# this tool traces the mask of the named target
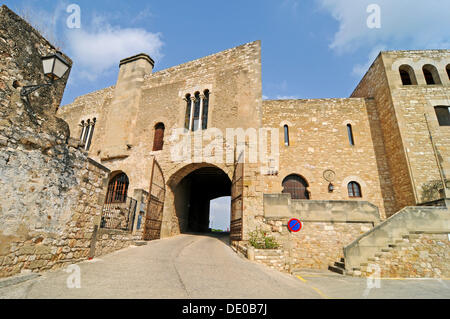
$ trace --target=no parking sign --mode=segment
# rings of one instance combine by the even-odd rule
[[[297,219],[293,218],[294,219],[289,220],[288,225],[287,223],[288,229],[292,232],[298,232],[302,229],[303,225],[301,221]]]

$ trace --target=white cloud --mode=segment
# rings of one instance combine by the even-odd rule
[[[90,80],[95,80],[99,76],[110,71],[113,67],[117,67],[120,60],[141,53],[149,54],[153,59],[160,59],[162,55],[161,51],[163,44],[160,33],[153,33],[141,28],[123,28],[109,25],[102,17],[95,17],[90,28],[85,28],[70,30],[67,35],[67,39],[71,57],[74,61],[74,67],[76,76],[84,77]]]
[[[339,29],[336,33],[330,47],[340,53],[353,51],[365,46],[376,46],[383,42],[390,49],[433,49],[450,47],[450,20],[448,16],[450,9],[450,1],[432,0],[316,0],[319,5],[333,16],[339,22]],[[367,19],[370,14],[366,11],[369,4],[378,4],[381,9],[381,29],[371,29],[367,27]]]
[[[276,99],[279,100],[285,100],[300,99],[300,97],[298,96],[293,95],[293,96],[277,95]]]

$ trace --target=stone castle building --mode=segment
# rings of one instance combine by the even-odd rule
[[[1,62],[0,189],[4,197],[0,203],[0,277],[17,273],[24,269],[36,271],[56,268],[113,251],[144,240],[159,239],[190,231],[199,232],[209,231],[210,200],[225,196],[231,196],[230,236],[233,248],[250,258],[291,273],[297,268],[332,268],[355,275],[369,275],[368,259],[381,267],[381,276],[436,277],[450,276],[449,210],[450,186],[450,50],[441,50],[381,52],[350,98],[298,100],[262,100],[261,47],[259,40],[161,71],[153,72],[155,62],[146,53],[120,60],[117,83],[113,86],[79,97],[71,104],[58,108],[67,78],[54,87],[44,89],[27,103],[20,97],[21,86],[43,82],[39,58],[57,50],[28,24],[3,5],[0,10]],[[258,228],[278,241],[279,249],[269,252],[252,249],[248,242]],[[286,224],[293,216],[304,222],[301,232],[291,233]],[[418,244],[427,254],[416,254]]]
[[[381,52],[350,98],[301,100],[262,100],[260,42],[256,41],[175,67],[153,73],[154,62],[149,56],[142,54],[121,61],[117,85],[77,98],[72,104],[61,107],[57,114],[69,124],[72,135],[80,137],[85,143],[90,156],[115,172],[126,174],[129,195],[135,189],[150,189],[153,158],[160,164],[166,185],[164,207],[162,215],[162,236],[169,236],[187,230],[190,215],[201,214],[197,217],[190,216],[205,227],[208,223],[209,200],[218,196],[230,195],[229,187],[214,189],[233,180],[234,166],[203,160],[178,163],[171,158],[171,132],[180,128],[210,136],[212,127],[225,132],[227,128],[276,128],[279,132],[279,165],[265,172],[252,164],[244,165],[245,176],[243,196],[244,220],[258,215],[262,207],[263,194],[290,192],[298,199],[367,201],[378,207],[382,219],[391,216],[404,207],[445,198],[443,183],[450,174],[450,127],[449,119],[450,51],[442,50]],[[327,181],[323,172],[330,173],[334,180]],[[252,222],[248,219],[243,225],[251,228]],[[211,177],[197,179],[203,172]],[[328,189],[331,181],[333,190]]]

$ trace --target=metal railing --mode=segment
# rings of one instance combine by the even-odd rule
[[[102,212],[101,223],[100,227],[106,229],[111,229],[120,230],[131,231],[133,227],[136,209],[137,202],[134,198],[127,197],[125,202],[117,203],[107,203],[103,205]]]

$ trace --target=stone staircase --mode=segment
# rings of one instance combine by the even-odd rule
[[[403,247],[406,247],[410,245],[410,239],[415,239],[419,236],[413,232],[413,233],[407,235],[403,235],[402,238],[395,238],[386,245],[386,247],[380,248],[378,252],[372,257],[367,258],[366,262],[361,262],[358,267],[353,267],[350,269],[346,269],[345,262],[345,258],[341,258],[340,261],[334,263],[329,265],[328,269],[333,272],[343,275],[348,275],[358,277],[365,273],[369,271],[369,265],[378,263],[382,259],[390,256],[391,252],[395,249]]]
[[[345,263],[345,258],[341,258],[340,261],[333,263],[335,264],[329,265],[328,270],[339,274],[344,275],[346,274]]]
[[[370,265],[379,263],[382,259],[390,257],[392,251],[400,247],[405,247],[410,245],[409,239],[418,235],[403,235],[402,238],[393,238],[385,247],[378,249],[380,250],[371,257],[367,258],[367,261],[360,263],[359,267],[352,267],[352,269],[346,270],[346,274],[352,276],[358,277],[369,272],[370,274],[373,270]]]
[[[373,270],[371,265],[377,264],[384,261],[392,256],[392,252],[397,249],[400,250],[404,247],[411,247],[411,244],[414,240],[419,238],[419,233],[423,232],[411,232],[408,234],[400,236],[403,238],[394,238],[388,242],[386,246],[379,248],[379,251],[365,261],[360,263],[358,267],[351,267],[351,269],[347,269],[345,265],[345,258],[341,258],[340,261],[329,265],[328,269],[333,272],[343,275],[353,276],[357,277],[370,274]]]

